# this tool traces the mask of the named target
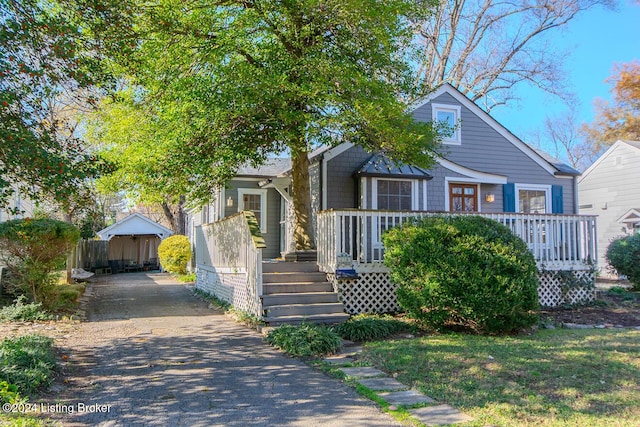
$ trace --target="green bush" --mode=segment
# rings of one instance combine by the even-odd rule
[[[186,275],[186,269],[188,261],[190,260],[192,255],[191,248],[191,244],[186,236],[182,235],[173,235],[163,240],[158,247],[158,256],[163,269],[169,272],[182,275]]]
[[[55,358],[52,346],[52,339],[42,335],[33,334],[14,338],[6,338],[0,344],[0,380],[16,386],[19,394],[29,395],[41,388],[49,385],[53,379],[55,364]]]
[[[365,341],[381,340],[398,333],[410,330],[410,326],[406,323],[388,316],[362,314],[350,318],[347,322],[337,325],[332,328],[338,335],[347,340],[360,342]]]
[[[640,234],[633,234],[615,240],[611,242],[606,252],[605,256],[612,269],[619,274],[626,276],[632,285],[635,291],[640,290]]]
[[[0,322],[25,321],[29,321],[50,320],[51,316],[42,308],[42,304],[33,302],[26,304],[24,303],[25,299],[25,296],[20,296],[15,300],[14,304],[0,308]]]
[[[8,221],[0,224],[0,262],[6,265],[10,273],[8,277],[9,287],[20,294],[24,294],[34,301],[42,303],[45,308],[49,308],[55,303],[56,297],[53,290],[58,281],[58,269],[63,266],[68,255],[76,244],[79,238],[79,230],[74,226],[64,222],[46,218],[36,219],[27,218]]]
[[[532,312],[539,307],[537,291],[537,268],[534,258],[523,241],[498,222],[478,216],[460,215],[456,216],[433,216],[410,222],[389,231],[383,237],[385,248],[385,263],[390,269],[390,279],[398,285],[398,302],[408,315],[436,329],[458,329],[491,334],[508,332],[533,325],[538,317]]]
[[[314,357],[331,354],[335,353],[341,346],[341,338],[334,332],[326,327],[319,325],[305,323],[301,325],[284,325],[271,330],[266,337],[266,341],[270,344],[282,350],[288,354],[295,357]]]

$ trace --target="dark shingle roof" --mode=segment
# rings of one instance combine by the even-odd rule
[[[385,156],[381,154],[374,154],[357,169],[356,174],[358,176],[368,176],[391,177],[418,177],[424,179],[431,179],[432,177],[427,171],[419,167],[393,162]]]

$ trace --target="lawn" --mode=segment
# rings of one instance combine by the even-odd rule
[[[406,340],[374,342],[366,345],[362,355],[363,360],[391,374],[397,373],[397,379],[420,390],[440,402],[452,405],[476,419],[472,426],[496,425],[503,426],[638,426],[640,418],[640,331],[626,330],[576,330],[559,329],[540,331],[532,335],[509,337],[490,337],[453,334],[431,336]]]

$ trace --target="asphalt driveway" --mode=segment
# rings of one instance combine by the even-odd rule
[[[129,273],[104,277],[93,285],[87,312],[88,322],[83,322],[62,357],[67,363],[68,385],[59,391],[52,416],[66,426],[387,426],[400,424],[346,386],[264,344],[259,333],[236,324],[222,313],[209,308],[208,304],[197,299],[187,287],[174,281],[166,274]]]

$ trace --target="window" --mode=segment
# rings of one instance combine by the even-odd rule
[[[516,205],[520,213],[544,214],[551,211],[551,205],[550,196],[551,192],[549,186],[516,186]]]
[[[248,210],[254,212],[254,213],[260,226],[261,233],[267,233],[267,218],[266,213],[267,193],[267,189],[238,189],[238,196],[239,200],[238,205],[238,211]]]
[[[452,133],[449,135],[443,138],[443,143],[448,144],[461,144],[461,132],[459,124],[461,111],[460,106],[443,104],[432,104],[432,116],[434,121],[440,123],[445,123],[450,129]]]
[[[478,211],[477,184],[457,184],[451,183],[449,186],[449,211],[454,212],[473,212]]]
[[[413,203],[412,190],[412,182],[404,180],[381,180],[377,180],[377,209],[384,210],[412,210]]]

